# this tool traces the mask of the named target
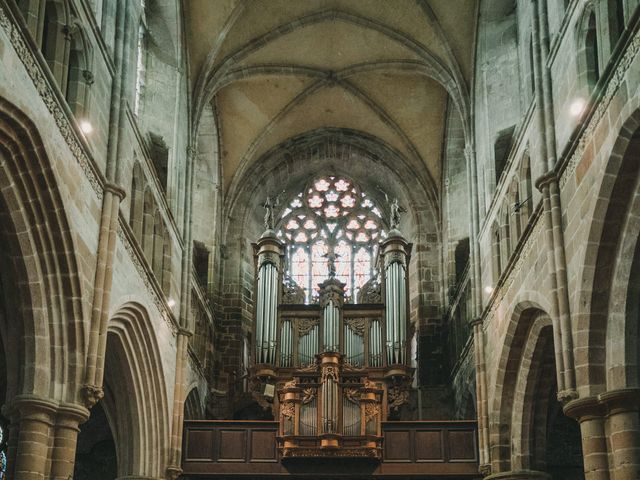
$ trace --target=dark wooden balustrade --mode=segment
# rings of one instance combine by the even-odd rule
[[[339,478],[348,476],[390,478],[479,478],[478,470],[476,421],[441,421],[383,422],[383,457],[381,461],[367,459],[321,458],[298,459],[294,461],[280,461],[278,445],[278,422],[264,421],[185,421],[184,430],[183,461],[182,467],[186,478],[219,478],[234,475],[246,475],[253,478],[266,476],[277,477]]]

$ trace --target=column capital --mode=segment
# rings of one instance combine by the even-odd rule
[[[81,393],[84,400],[85,406],[90,409],[98,403],[104,396],[104,391],[102,386],[93,385],[85,384],[81,389]]]
[[[565,415],[578,421],[579,422],[602,417],[604,412],[603,408],[597,396],[591,396],[571,400],[563,406],[563,411]]]
[[[640,388],[625,388],[605,392],[598,395],[599,402],[605,406],[608,414],[617,413],[638,411],[640,407]]]
[[[465,157],[467,160],[471,160],[473,157],[474,151],[473,147],[470,143],[466,143],[464,147],[464,153]]]
[[[189,330],[188,328],[180,327],[179,327],[177,331],[177,335],[182,336],[189,338],[193,336],[193,331]]]
[[[490,463],[484,463],[486,464],[481,464],[478,469],[480,474],[484,477],[486,477],[490,475],[492,471],[492,468]]]
[[[83,423],[87,421],[90,415],[89,409],[82,405],[77,404],[73,403],[60,404],[58,408],[57,415],[58,423],[62,423],[60,421],[71,422],[76,425]]]
[[[21,419],[29,419],[38,420],[53,426],[53,418],[57,411],[59,405],[56,401],[32,394],[20,394],[13,398],[9,409],[13,414],[17,413]]]
[[[535,185],[537,189],[541,192],[546,188],[552,183],[558,181],[556,173],[553,171],[549,171],[538,177],[535,181]]]
[[[118,197],[121,202],[126,196],[126,191],[120,186],[114,183],[108,182],[104,184],[104,191],[112,194]]]
[[[558,392],[557,394],[557,398],[560,403],[565,404],[569,402],[578,398],[578,394],[576,390],[574,389],[565,389],[563,390]]]
[[[167,480],[175,480],[181,475],[183,471],[181,467],[178,465],[170,465],[166,467]]]
[[[484,321],[483,317],[473,317],[473,318],[468,321],[470,322],[468,322],[471,327],[480,326],[482,326]]]
[[[190,145],[186,148],[186,152],[189,158],[192,159],[197,155],[197,148],[191,145]]]

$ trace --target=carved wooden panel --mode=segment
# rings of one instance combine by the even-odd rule
[[[213,446],[214,430],[189,430],[186,439],[185,455],[188,460],[213,460]]]
[[[220,462],[244,462],[247,456],[246,453],[246,440],[247,430],[220,430],[218,440],[218,451],[217,460]]]
[[[197,476],[209,478],[227,478],[232,475],[242,475],[246,478],[264,478],[268,476],[305,478],[312,479],[350,475],[360,477],[409,479],[450,477],[469,480],[478,478],[476,426],[474,422],[382,422],[383,456],[380,462],[340,462],[328,461],[299,463],[294,460],[283,461],[278,453],[277,422],[269,421],[186,421],[185,426],[182,468],[186,476]],[[316,447],[315,437],[309,437],[309,446],[302,441],[300,447]],[[351,439],[345,438],[343,448],[350,446]]]
[[[444,446],[442,436],[443,430],[417,430],[415,433],[415,444],[416,462],[445,461],[444,450]]]
[[[251,430],[251,449],[250,462],[277,462],[276,435],[276,431],[262,430]]]
[[[399,430],[397,431],[390,431],[385,434],[384,447],[384,462],[411,462],[411,430]]]
[[[476,436],[476,432],[473,430],[450,430],[448,433],[449,457],[449,461],[476,461],[477,457]]]

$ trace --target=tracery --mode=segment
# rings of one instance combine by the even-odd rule
[[[305,291],[305,303],[312,303],[317,299],[319,283],[329,277],[331,260],[334,261],[336,278],[346,284],[346,298],[348,302],[357,303],[358,294],[363,285],[375,275],[375,260],[378,242],[387,236],[381,211],[372,198],[350,179],[340,176],[329,175],[314,179],[290,201],[280,216],[277,236],[286,243],[287,275]]]

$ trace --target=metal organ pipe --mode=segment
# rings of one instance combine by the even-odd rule
[[[258,265],[256,307],[256,362],[260,364],[276,364],[276,353],[277,317],[279,286],[278,282],[280,258],[282,254],[282,243],[277,239],[266,232],[254,246],[257,255]]]
[[[269,348],[268,363],[275,363],[277,324],[278,291],[278,275],[276,267],[274,265],[270,265],[270,304],[269,317],[270,321],[269,340]]]
[[[384,252],[386,299],[386,330],[387,336],[386,340],[387,358],[388,364],[404,364],[406,360],[406,333],[407,313],[406,290],[406,268],[408,252],[411,247],[398,232],[398,235],[391,236],[383,243],[382,247]]]

